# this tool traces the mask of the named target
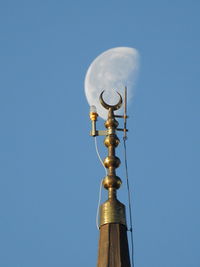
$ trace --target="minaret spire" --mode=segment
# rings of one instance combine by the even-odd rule
[[[126,137],[127,128],[121,129],[117,128],[119,124],[116,118],[124,118],[125,123],[127,116],[125,111],[124,116],[115,115],[114,111],[119,109],[122,105],[123,101],[121,96],[118,92],[120,98],[119,102],[115,105],[112,106],[107,104],[103,99],[103,91],[100,96],[100,102],[104,108],[108,109],[108,117],[105,123],[106,131],[97,131],[96,128],[97,113],[92,110],[90,117],[92,121],[92,129],[91,134],[92,136],[105,135],[104,143],[108,150],[108,154],[104,160],[104,165],[107,170],[107,175],[103,180],[103,184],[104,188],[108,190],[108,200],[101,205],[100,210],[100,233],[98,253],[98,260],[97,267],[130,267],[130,260],[127,236],[127,227],[126,222],[125,207],[117,198],[117,191],[120,187],[122,183],[121,179],[116,175],[116,168],[118,168],[120,164],[120,159],[116,155],[115,151],[120,142],[116,134],[116,131],[124,131],[124,136]],[[126,87],[125,89],[125,101],[126,99]],[[123,124],[126,126],[126,123]]]

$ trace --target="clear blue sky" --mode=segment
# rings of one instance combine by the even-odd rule
[[[150,1],[88,1],[20,1],[1,0],[0,5],[0,255],[0,267],[61,267],[96,266],[98,234],[95,223],[99,184],[104,172],[96,156],[92,137],[89,137],[90,122],[88,116],[89,107],[85,98],[83,86],[86,71],[92,60],[102,52],[110,48],[120,46],[130,46],[139,50],[141,57],[140,75],[137,85],[135,98],[129,109],[129,134],[128,145],[129,173],[132,193],[134,221],[135,267],[200,267],[199,245],[200,235],[200,215],[199,211],[200,195],[200,173],[199,169],[200,143],[200,37],[199,33],[200,21],[199,12],[200,2],[196,0]],[[119,197],[122,202],[127,203],[125,186],[119,191]],[[117,172],[124,181],[124,165]],[[105,155],[100,137],[101,154]],[[121,148],[117,153],[123,160]]]

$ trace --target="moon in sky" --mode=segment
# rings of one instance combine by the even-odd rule
[[[103,97],[107,103],[112,105],[118,103],[119,97],[116,91],[120,93],[123,98],[124,91],[124,87],[127,86],[128,103],[133,96],[133,92],[135,81],[139,67],[139,55],[138,51],[134,48],[126,47],[116,47],[118,48],[113,48],[106,51],[101,54],[92,62],[87,71],[85,79],[85,92],[87,100],[90,106],[94,105],[97,109],[97,113],[98,113],[100,117],[106,120],[108,111],[101,105],[99,101],[99,97],[102,91],[105,90]],[[123,114],[123,107],[115,114]]]

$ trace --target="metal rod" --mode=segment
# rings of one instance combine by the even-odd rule
[[[126,141],[127,137],[126,122],[127,116],[127,88],[125,85],[124,96],[124,138]]]

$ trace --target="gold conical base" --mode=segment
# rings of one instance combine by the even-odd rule
[[[126,221],[125,206],[119,201],[115,198],[111,198],[113,199],[108,199],[106,202],[101,205],[100,210],[100,227],[105,224],[112,223],[118,223],[123,225],[126,226]]]

